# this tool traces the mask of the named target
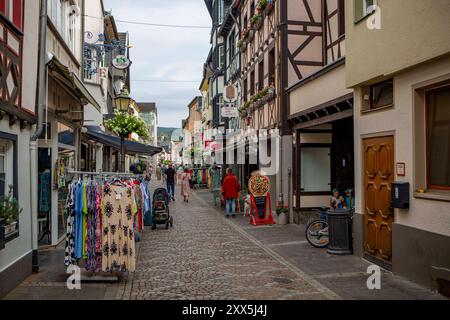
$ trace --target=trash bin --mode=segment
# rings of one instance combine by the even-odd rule
[[[329,234],[329,238],[328,253],[336,255],[353,255],[352,240],[352,218],[351,220],[352,212],[350,209],[339,209],[328,212]]]

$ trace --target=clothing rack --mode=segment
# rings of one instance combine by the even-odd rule
[[[103,171],[98,172],[94,172],[74,171],[69,171],[66,173],[70,174],[79,175],[93,176],[118,177],[132,178],[145,177],[145,174],[122,173],[120,172],[101,172]]]
[[[116,283],[120,281],[121,276],[116,273],[94,272],[90,272],[86,270],[81,270],[81,283]],[[74,171],[68,171],[67,174],[71,175],[90,176],[94,176],[102,178],[112,177],[133,178],[143,178],[147,175],[143,174],[139,174],[116,172],[96,172]]]

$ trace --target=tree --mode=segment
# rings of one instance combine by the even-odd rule
[[[126,112],[117,111],[114,118],[110,120],[106,121],[106,128],[116,134],[121,138],[121,168],[122,172],[125,172],[125,147],[124,145],[125,139],[128,139],[130,135],[134,133],[145,140],[149,138],[149,134],[147,126],[145,122],[140,118]]]

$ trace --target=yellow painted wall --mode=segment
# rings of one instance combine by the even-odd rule
[[[353,0],[347,0],[346,6],[347,86],[352,87],[377,78],[387,76],[450,52],[450,0],[379,0],[381,23],[381,30],[368,30],[366,19],[354,25]]]

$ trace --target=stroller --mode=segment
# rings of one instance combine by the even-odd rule
[[[169,194],[165,188],[159,188],[154,191],[153,197],[152,212],[152,217],[153,221],[152,230],[156,229],[157,225],[165,224],[166,229],[169,229],[169,227],[173,227],[173,218],[170,214],[169,205]]]

